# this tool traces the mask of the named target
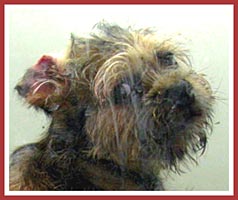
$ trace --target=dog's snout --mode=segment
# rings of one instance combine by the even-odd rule
[[[18,84],[18,86],[17,84],[15,88],[20,96],[25,97],[28,91],[27,87],[25,87],[21,84]]]
[[[176,84],[174,85],[170,88],[166,90],[164,98],[169,100],[171,102],[176,106],[179,107],[183,107],[191,105],[194,101],[194,95],[192,91],[192,85],[188,82],[185,80],[181,80]]]

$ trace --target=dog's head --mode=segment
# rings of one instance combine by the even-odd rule
[[[97,26],[98,34],[92,34],[89,38],[71,36],[71,44],[65,58],[60,60],[49,56],[44,56],[32,67],[26,73],[16,88],[21,96],[25,97],[29,104],[42,109],[55,118],[84,108],[84,130],[90,145],[89,156],[93,156],[98,159],[104,159],[111,160],[118,164],[133,169],[147,168],[155,165],[164,168],[177,168],[179,162],[188,159],[193,159],[193,153],[204,150],[207,142],[207,131],[211,127],[212,107],[214,99],[212,90],[203,75],[195,72],[192,68],[186,53],[169,40],[160,41],[156,35],[148,29],[141,30],[123,29],[118,26],[102,23]],[[78,121],[77,117],[72,120]]]

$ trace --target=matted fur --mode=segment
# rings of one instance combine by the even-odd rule
[[[180,164],[191,160],[195,161],[194,155],[199,152],[203,153],[206,147],[208,133],[212,126],[212,105],[214,101],[213,93],[203,74],[196,73],[192,68],[186,52],[170,40],[159,41],[157,34],[149,29],[137,30],[130,28],[124,29],[118,26],[100,22],[96,27],[97,31],[91,34],[88,38],[71,35],[71,43],[65,57],[60,59],[49,56],[44,56],[32,67],[27,71],[22,80],[16,87],[20,95],[24,97],[28,103],[36,108],[42,108],[51,118],[51,124],[44,138],[36,143],[24,146],[15,151],[11,156],[10,177],[10,190],[164,190],[163,185],[160,179],[160,172],[165,169],[180,171]]]

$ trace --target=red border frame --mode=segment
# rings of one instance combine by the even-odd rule
[[[55,199],[59,200],[68,198],[73,199],[79,198],[84,199],[90,199],[94,198],[101,199],[108,199],[112,198],[114,199],[125,198],[136,199],[138,200],[147,198],[154,199],[158,198],[169,199],[175,199],[175,198],[179,200],[207,198],[216,200],[225,199],[227,200],[232,199],[237,199],[238,195],[238,186],[237,182],[238,178],[237,169],[237,139],[238,139],[236,134],[237,130],[237,83],[238,85],[237,76],[238,71],[237,68],[237,53],[238,55],[237,46],[237,38],[238,30],[237,32],[238,14],[238,2],[235,0],[199,0],[201,1],[194,0],[193,4],[234,4],[234,195],[232,196],[145,196],[91,196],[28,196],[5,196],[4,193],[4,5],[11,4],[131,4],[135,3],[146,4],[191,4],[190,0],[147,0],[146,3],[140,2],[135,2],[135,0],[130,1],[126,0],[114,0],[111,2],[108,0],[79,0],[81,1],[73,0],[59,0],[61,1],[53,0],[38,0],[34,1],[30,0],[2,0],[0,3],[0,29],[1,27],[0,36],[0,44],[2,44],[0,50],[0,65],[1,63],[0,72],[0,125],[0,189],[0,199],[23,199],[25,200],[34,198],[35,199],[39,199],[46,198]]]

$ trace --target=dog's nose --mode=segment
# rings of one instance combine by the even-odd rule
[[[189,82],[185,80],[181,80],[170,88],[165,91],[164,98],[166,99],[175,106],[178,107],[182,108],[191,105],[194,101],[194,95],[192,91],[192,86]]]
[[[27,87],[22,85],[23,84],[19,84],[15,86],[15,88],[20,96],[25,97],[28,91],[28,88]]]

